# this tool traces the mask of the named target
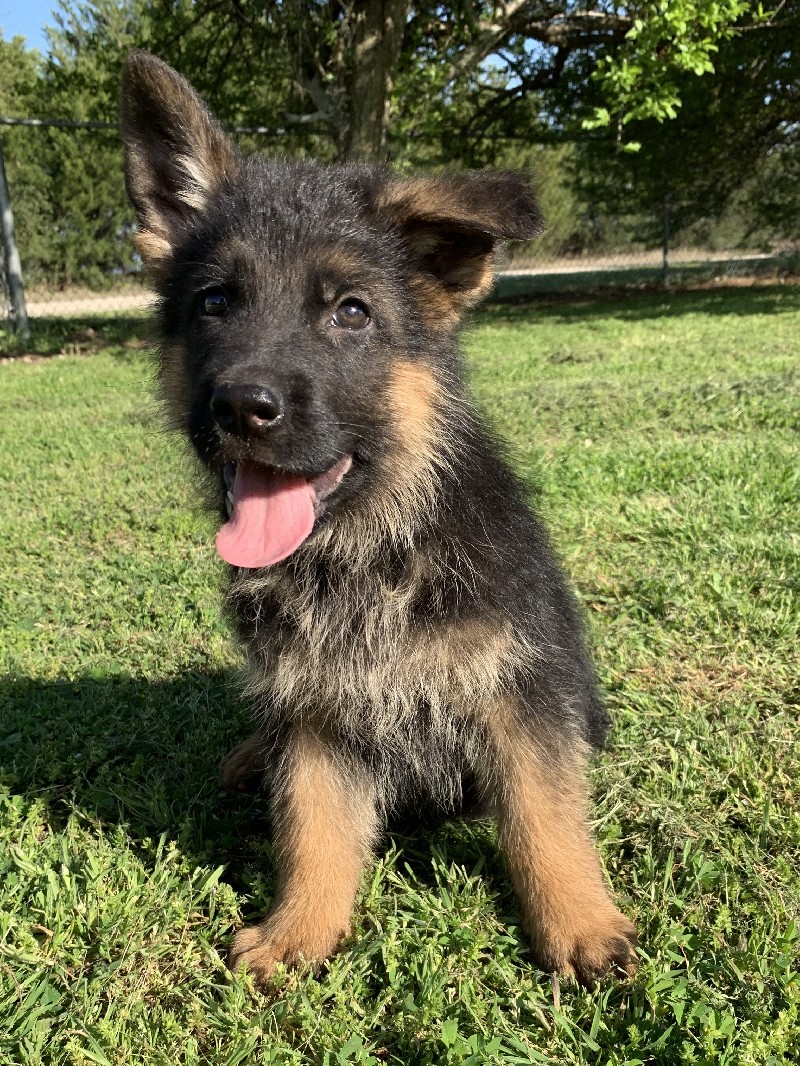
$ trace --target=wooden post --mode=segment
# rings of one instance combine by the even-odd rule
[[[26,307],[20,260],[15,238],[13,214],[5,170],[2,146],[2,140],[0,140],[0,218],[6,269],[16,329],[23,340],[27,341],[30,337],[30,332]]]

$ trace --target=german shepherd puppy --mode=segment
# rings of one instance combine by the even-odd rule
[[[278,963],[320,964],[347,935],[361,873],[389,817],[433,811],[448,816],[469,809],[493,813],[535,958],[543,968],[590,982],[609,969],[632,971],[635,963],[633,926],[612,903],[586,820],[586,765],[590,747],[602,745],[607,725],[573,599],[522,488],[469,397],[457,337],[463,313],[491,288],[494,252],[502,240],[532,238],[542,225],[528,181],[513,173],[478,173],[399,179],[380,167],[241,157],[184,78],[150,54],[135,51],[127,59],[123,95],[127,187],[141,226],[137,242],[159,295],[160,375],[170,421],[182,427],[213,481],[222,524],[216,548],[230,566],[229,606],[248,659],[246,686],[258,730],[223,761],[223,781],[234,787],[263,777],[269,788],[280,877],[272,910],[264,921],[235,935],[230,961],[265,980]]]

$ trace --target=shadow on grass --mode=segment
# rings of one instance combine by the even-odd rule
[[[221,864],[247,858],[254,834],[265,837],[266,802],[259,795],[231,795],[218,788],[217,773],[221,756],[248,733],[247,713],[237,705],[237,689],[228,675],[192,673],[159,683],[127,677],[91,678],[49,683],[25,679],[0,681],[0,781],[15,792],[47,803],[51,823],[59,827],[73,808],[104,823],[124,823],[133,840],[156,837],[164,832],[178,840],[195,862]]]
[[[275,875],[266,795],[259,793],[232,793],[218,786],[218,766],[223,755],[250,732],[251,726],[232,674],[195,672],[156,682],[128,677],[86,677],[71,681],[0,680],[0,783],[11,791],[47,805],[49,823],[58,831],[73,810],[103,824],[123,824],[134,845],[157,839],[163,832],[176,841],[192,865],[226,866],[224,878],[238,892],[251,896],[255,877],[270,896]],[[402,853],[402,859],[425,886],[436,887],[431,861],[432,844],[440,857],[472,871],[497,871],[503,866],[491,834],[482,823],[428,823],[421,827],[408,820],[392,828],[381,848],[394,844]],[[248,921],[262,913],[265,899],[250,899]]]
[[[126,313],[117,315],[87,315],[79,318],[39,317],[32,320],[30,326],[31,335],[29,340],[23,342],[10,326],[0,326],[0,357],[17,358],[24,357],[45,358],[63,354],[71,355],[86,354],[116,346],[127,348],[141,348],[153,345],[155,336],[151,320],[145,313]]]

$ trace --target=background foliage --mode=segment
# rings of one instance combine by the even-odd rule
[[[463,1],[446,5],[383,1],[373,5],[305,0],[61,0],[45,56],[25,49],[22,40],[0,40],[0,111],[2,115],[116,122],[120,67],[128,47],[145,46],[176,66],[196,85],[225,124],[263,128],[259,134],[235,134],[244,149],[309,155],[330,160],[360,156],[389,159],[400,168],[501,165],[530,168],[539,186],[550,227],[536,255],[574,255],[613,243],[618,250],[658,241],[665,190],[673,203],[672,230],[706,246],[755,247],[797,239],[800,214],[800,0],[774,0],[762,6],[739,0],[688,0],[630,5]],[[3,128],[2,135],[26,281],[54,288],[107,286],[139,269],[126,236],[133,223],[122,184],[121,150],[114,130]],[[370,26],[364,10],[379,20]]]

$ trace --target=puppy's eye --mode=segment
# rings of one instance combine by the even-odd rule
[[[366,306],[359,301],[347,299],[337,308],[332,319],[332,324],[338,327],[350,330],[361,330],[370,322],[370,315]]]
[[[223,288],[216,287],[208,290],[201,294],[200,299],[200,305],[202,313],[207,316],[221,316],[225,314],[228,308],[228,301]]]

